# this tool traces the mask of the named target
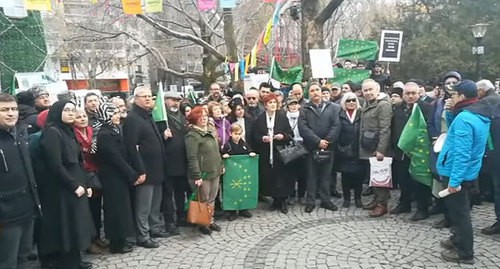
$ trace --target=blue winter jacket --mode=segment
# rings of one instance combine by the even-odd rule
[[[488,115],[487,108],[483,107],[479,104],[475,104],[464,108],[464,110],[454,117],[448,131],[445,143],[438,157],[437,167],[439,175],[449,177],[449,186],[456,188],[464,181],[472,181],[477,179],[481,167],[489,133],[490,123],[490,118]],[[453,117],[446,117],[449,119]]]

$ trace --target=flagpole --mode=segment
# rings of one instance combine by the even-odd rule
[[[271,81],[274,69],[275,61],[275,56],[273,56],[271,64],[270,73],[269,82]]]

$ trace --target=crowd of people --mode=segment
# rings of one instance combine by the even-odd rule
[[[211,84],[204,104],[190,104],[177,92],[164,93],[167,120],[156,122],[151,114],[155,104],[153,93],[149,87],[141,86],[135,89],[132,103],[117,97],[106,100],[93,93],[86,95],[81,109],[69,97],[50,104],[47,92],[40,88],[31,89],[15,96],[0,93],[0,268],[21,268],[33,254],[35,249],[42,268],[92,268],[92,264],[82,261],[81,251],[99,255],[107,248],[112,253],[129,253],[136,246],[147,248],[159,248],[156,239],[178,235],[180,226],[188,226],[184,205],[195,189],[199,200],[215,207],[209,226],[198,226],[200,233],[208,235],[222,230],[215,220],[223,218],[234,222],[238,217],[252,218],[251,210],[223,212],[219,187],[225,171],[223,159],[231,155],[259,155],[259,200],[269,203],[269,208],[287,215],[289,206],[302,203],[305,212],[312,213],[317,206],[332,211],[338,210],[331,197],[343,198],[342,207],[349,208],[353,199],[355,207],[369,210],[369,217],[412,212],[412,202],[416,201],[416,211],[410,220],[417,221],[428,218],[432,214],[444,213],[444,218],[436,227],[452,227],[452,236],[440,243],[446,249],[441,256],[448,261],[474,263],[473,236],[470,215],[471,204],[490,199],[495,201],[496,224],[481,231],[486,234],[500,234],[500,170],[492,168],[500,158],[500,97],[491,82],[463,80],[458,72],[452,71],[445,74],[435,89],[428,91],[424,81],[397,82],[386,88],[388,77],[377,73],[377,78],[364,80],[361,85],[351,82],[342,85],[314,82],[289,85],[287,94],[265,82],[242,93],[225,94],[218,83]],[[412,179],[409,170],[411,159],[398,146],[398,142],[415,106],[419,106],[426,120],[429,139],[434,142],[443,132],[448,134],[441,153],[430,151],[432,175],[452,194],[443,199],[432,198],[431,188]],[[381,187],[362,188],[369,180],[370,166],[368,160],[371,156],[380,161],[387,157],[393,157],[392,172],[393,187],[401,190],[398,206],[389,210],[390,189]],[[289,145],[302,145],[306,153],[286,163],[279,153]],[[363,205],[361,196],[374,195],[370,203]],[[341,179],[342,195],[337,189],[337,176]]]

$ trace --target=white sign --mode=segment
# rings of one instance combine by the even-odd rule
[[[312,78],[330,78],[334,77],[332,62],[331,53],[329,49],[313,49],[309,50],[312,73]]]
[[[381,36],[379,55],[379,61],[390,62],[399,62],[400,60],[401,50],[402,44],[403,32],[401,31],[383,30]]]
[[[176,92],[178,91],[178,89],[177,85],[169,85],[169,91]]]

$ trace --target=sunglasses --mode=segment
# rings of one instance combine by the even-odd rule
[[[251,100],[255,100],[258,98],[256,97],[247,97],[247,99]]]
[[[348,99],[347,98],[346,103],[355,103],[356,101],[356,99]]]

